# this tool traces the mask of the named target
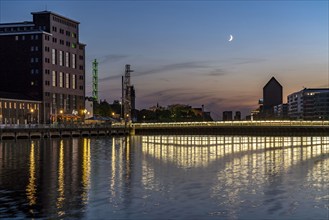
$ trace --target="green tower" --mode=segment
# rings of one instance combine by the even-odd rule
[[[96,59],[95,59],[92,64],[92,69],[93,81],[92,79],[93,89],[92,94],[94,101],[98,102],[98,63]]]

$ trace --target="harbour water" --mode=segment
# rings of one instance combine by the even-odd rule
[[[295,137],[231,136],[144,136],[122,137],[80,138],[0,141],[0,218],[9,218],[20,219],[24,218],[71,219],[329,219],[329,136]]]

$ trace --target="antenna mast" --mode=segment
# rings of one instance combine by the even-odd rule
[[[92,81],[93,89],[92,94],[94,101],[98,102],[98,97],[99,99],[98,94],[98,63],[96,59],[95,59],[92,64],[92,71],[93,83]]]

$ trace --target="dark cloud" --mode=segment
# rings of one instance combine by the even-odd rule
[[[193,62],[185,62],[170,64],[164,65],[157,68],[146,70],[139,70],[134,73],[134,77],[143,76],[145,75],[156,74],[164,72],[170,72],[182,70],[187,69],[196,69],[209,68],[208,62],[195,61]],[[111,76],[105,77],[101,79],[99,79],[103,81],[120,78],[122,76],[120,75],[113,75],[115,76]]]
[[[111,54],[104,56],[100,58],[99,59],[99,64],[102,64],[110,62],[116,62],[127,58],[128,56],[129,55],[115,54]]]
[[[230,59],[230,62],[235,65],[249,64],[253,63],[257,63],[266,61],[266,59],[262,58],[234,58]]]
[[[213,70],[206,75],[211,76],[222,76],[227,75],[227,71],[223,70],[225,69],[220,69],[218,68]]]

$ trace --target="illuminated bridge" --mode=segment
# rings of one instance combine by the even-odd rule
[[[291,134],[322,134],[329,135],[329,121],[291,121],[287,120],[281,121],[229,121],[207,122],[186,122],[164,123],[137,123],[131,124],[132,134],[232,134],[250,134],[283,135],[288,133]]]

